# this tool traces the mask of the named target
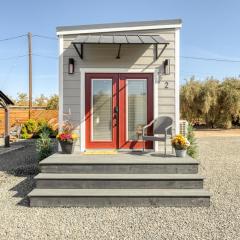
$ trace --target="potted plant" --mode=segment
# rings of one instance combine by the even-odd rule
[[[65,123],[61,132],[59,132],[56,138],[57,138],[61,146],[62,152],[64,154],[72,154],[76,140],[77,140],[78,136],[77,134],[72,132],[73,130],[73,126],[69,123]]]
[[[175,150],[177,158],[178,157],[185,157],[186,155],[187,149],[190,145],[190,144],[187,138],[180,134],[176,135],[172,140],[172,145]]]

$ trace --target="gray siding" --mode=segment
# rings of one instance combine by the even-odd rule
[[[171,63],[170,68],[170,75],[163,75],[161,81],[158,85],[158,104],[159,102],[158,110],[159,116],[167,115],[173,118],[175,123],[175,30],[168,29],[164,30],[141,31],[140,34],[160,34],[165,39],[170,42],[166,49],[158,60],[154,61],[154,47],[147,45],[123,45],[121,51],[121,59],[116,59],[118,49],[118,45],[105,44],[105,45],[96,44],[84,45],[84,59],[82,60],[79,58],[75,50],[71,44],[71,42],[77,35],[68,35],[64,36],[63,70],[63,108],[65,113],[69,112],[69,108],[71,113],[70,119],[76,123],[76,128],[79,129],[80,121],[80,68],[125,68],[142,71],[143,72],[149,69],[154,69],[161,66],[164,59],[169,58]],[[68,74],[68,58],[71,57],[75,59],[75,72],[72,76]],[[165,81],[168,81],[168,89],[165,89]],[[128,34],[135,33],[133,30],[132,32],[128,32]]]

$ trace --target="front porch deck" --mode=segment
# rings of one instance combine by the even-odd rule
[[[56,153],[47,158],[40,163],[40,164],[44,163],[63,162],[61,163],[76,162],[87,162],[89,161],[98,163],[99,161],[108,163],[118,161],[117,164],[121,163],[132,162],[138,163],[139,161],[143,162],[147,161],[149,163],[159,162],[166,163],[164,162],[173,163],[177,163],[181,162],[190,163],[198,163],[198,161],[193,159],[189,156],[183,157],[185,158],[180,158],[170,154],[165,157],[163,153],[150,152],[132,151],[128,151],[122,152],[120,151],[115,154],[87,154],[79,152],[75,152],[72,154],[67,155],[67,154]]]
[[[150,205],[163,206],[208,206],[210,197],[209,193],[203,189],[203,177],[198,175],[198,168],[199,162],[190,157],[182,158],[178,158],[172,155],[166,157],[157,153],[127,152],[120,152],[120,153],[108,155],[86,155],[82,153],[75,153],[71,155],[66,155],[58,153],[51,156],[40,163],[41,173],[35,177],[36,183],[36,189],[29,194],[31,206],[131,206],[146,206]]]
[[[139,152],[120,152],[116,154],[102,155],[86,155],[83,153],[75,153],[68,155],[57,153],[40,162],[40,165],[42,172],[65,173],[107,173],[105,174],[114,173],[133,173],[138,174],[136,173],[169,174],[180,173],[184,174],[191,173],[198,173],[198,168],[199,162],[188,156],[184,158],[178,158],[172,155],[167,155],[166,157],[162,154],[155,153],[151,152],[145,153]]]

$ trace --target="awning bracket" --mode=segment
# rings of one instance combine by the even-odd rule
[[[160,53],[158,53],[158,45],[160,44],[155,44],[155,60],[157,60],[162,54],[166,48],[169,43],[164,43],[164,47],[161,49]]]
[[[81,59],[83,59],[83,44],[82,43],[78,44],[77,43],[73,43],[73,45],[78,54]],[[78,45],[80,45],[80,49],[79,46]]]
[[[118,52],[116,58],[116,59],[120,59],[120,55],[121,49],[122,44],[119,44]]]

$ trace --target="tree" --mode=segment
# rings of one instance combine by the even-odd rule
[[[205,80],[202,84],[199,95],[199,104],[201,111],[201,116],[205,121],[205,123],[213,128],[216,125],[219,111],[219,106],[218,102],[219,94],[219,81],[212,78],[210,78]]]
[[[180,95],[180,99],[181,117],[187,120],[192,123],[198,119],[200,115],[199,95],[202,86],[201,82],[196,80],[194,76],[190,78],[190,80],[185,83],[186,84],[181,87]]]
[[[40,97],[36,98],[34,102],[34,105],[39,106],[45,107],[47,105],[48,99],[45,95],[44,97],[44,94],[41,94]]]
[[[48,99],[46,108],[49,110],[57,110],[58,108],[59,103],[59,99],[58,95],[55,94],[53,95]]]
[[[226,78],[224,82],[222,83],[220,87],[221,91],[219,95],[218,104],[220,107],[219,115],[218,124],[220,127],[229,128],[232,126],[232,121],[240,115],[240,82],[238,79],[232,78]]]
[[[16,102],[16,105],[21,106],[28,106],[28,97],[26,93],[17,93],[17,98],[15,102]]]
[[[204,81],[198,81],[193,77],[181,87],[180,97],[181,103],[181,117],[184,118],[193,124],[199,119],[203,122],[208,126],[215,127],[220,127],[229,128],[232,126],[232,122],[236,122],[238,124],[240,117],[240,79],[232,78],[226,78],[221,82],[213,78],[208,78]]]

